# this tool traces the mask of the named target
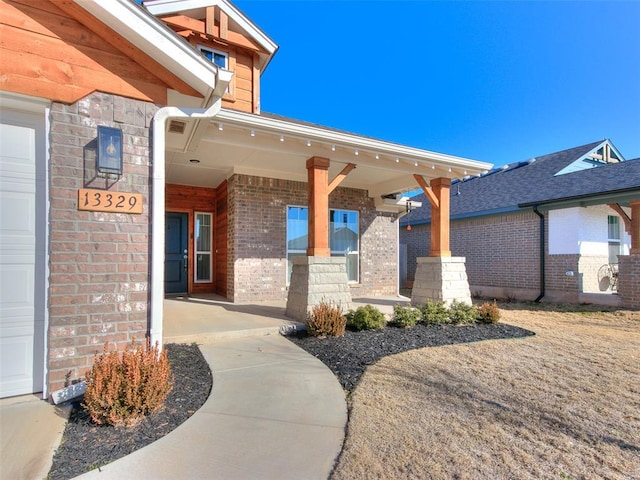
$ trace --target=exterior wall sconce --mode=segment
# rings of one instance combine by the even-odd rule
[[[122,175],[123,171],[123,153],[122,130],[104,126],[98,126],[97,150],[96,161],[96,168],[99,173],[109,175]]]

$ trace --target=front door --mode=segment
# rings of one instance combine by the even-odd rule
[[[179,213],[167,212],[165,222],[165,293],[188,293],[188,213]]]

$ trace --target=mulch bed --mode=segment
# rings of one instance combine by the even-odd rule
[[[72,478],[129,454],[145,446],[162,437],[180,425],[202,406],[209,396],[212,386],[212,375],[209,367],[196,344],[167,344],[166,348],[174,379],[174,385],[166,400],[162,409],[148,416],[133,427],[116,427],[105,425],[97,425],[92,422],[86,410],[82,408],[79,401],[74,403],[72,411],[64,432],[62,442],[55,454],[48,478],[52,480],[64,480]]]
[[[521,328],[505,324],[447,325],[417,325],[411,328],[400,328],[386,327],[377,331],[346,331],[342,337],[322,339],[301,334],[289,337],[292,341],[327,365],[337,377],[344,389],[351,392],[357,384],[366,367],[375,363],[383,357],[419,348],[474,342],[493,339],[506,339],[530,336],[535,333]]]
[[[50,480],[66,480],[111,462],[149,444],[170,432],[192,415],[207,399],[212,387],[212,374],[197,345],[170,344],[166,346],[174,378],[174,387],[168,396],[163,409],[147,417],[136,426],[115,428],[111,426],[100,426],[93,423],[79,401],[75,404],[64,433],[62,443],[55,454],[49,476]],[[493,339],[506,339],[530,336],[535,333],[516,327],[499,323],[486,325],[420,325],[410,328],[397,328],[387,327],[378,331],[346,331],[343,337],[321,339],[309,336],[304,333],[288,337],[291,341],[322,361],[334,372],[342,386],[349,392],[354,389],[367,366],[387,356],[419,348],[474,342]]]

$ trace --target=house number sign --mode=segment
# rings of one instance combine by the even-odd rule
[[[78,194],[78,210],[117,213],[139,214],[143,213],[142,194],[131,193],[89,189],[79,189]]]

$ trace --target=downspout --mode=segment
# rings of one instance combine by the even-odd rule
[[[157,343],[162,349],[163,331],[164,270],[165,240],[165,135],[167,121],[178,118],[189,119],[210,119],[216,116],[221,108],[221,99],[232,77],[232,72],[220,69],[217,76],[215,88],[212,93],[210,99],[211,105],[207,108],[182,108],[169,106],[159,109],[152,120],[152,156],[151,219],[152,226],[151,233],[151,265],[150,318],[149,333],[151,344]]]
[[[536,215],[540,218],[540,268],[540,293],[534,302],[539,303],[545,295],[545,228],[545,224],[544,215],[540,213],[538,209],[538,205],[534,205],[533,210]]]

